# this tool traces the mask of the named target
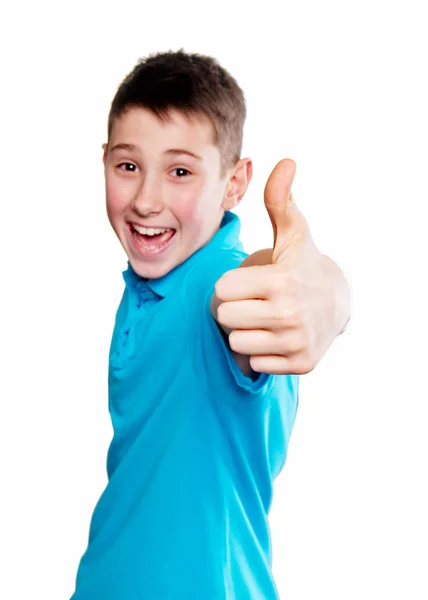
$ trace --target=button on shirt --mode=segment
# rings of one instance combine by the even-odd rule
[[[272,499],[273,482],[283,467],[298,405],[298,375],[260,375],[254,381],[240,371],[210,310],[210,303],[216,281],[227,271],[237,267],[247,256],[239,239],[240,221],[237,215],[228,211],[214,237],[184,262],[159,279],[145,280],[136,274],[129,263],[124,275],[125,289],[116,317],[109,358],[109,407],[114,433],[107,455],[108,483],[95,508],[91,521],[88,546],[80,562],[73,600],[276,600],[278,596],[271,570],[272,560],[268,515]]]

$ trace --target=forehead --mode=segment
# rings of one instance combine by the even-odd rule
[[[133,107],[126,110],[121,116],[114,119],[110,137],[110,147],[117,143],[128,143],[140,146],[147,142],[151,147],[155,146],[160,148],[165,146],[176,147],[178,143],[189,145],[195,150],[198,148],[199,152],[208,151],[216,147],[214,143],[214,129],[210,121],[202,115],[196,115],[188,116],[177,110],[170,110],[166,119],[161,119],[147,109],[139,107]]]

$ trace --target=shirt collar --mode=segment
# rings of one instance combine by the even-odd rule
[[[148,280],[139,276],[133,269],[128,260],[128,268],[123,272],[123,277],[127,286],[139,288],[142,286],[147,286],[158,295],[164,298],[178,287],[183,279],[186,272],[195,261],[202,260],[218,250],[231,249],[243,250],[239,237],[241,226],[239,217],[230,211],[226,211],[224,215],[219,228],[209,242],[198,250],[182,263],[160,278]]]

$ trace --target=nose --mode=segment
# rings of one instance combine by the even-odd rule
[[[160,187],[156,181],[146,176],[144,180],[132,202],[132,207],[134,211],[142,216],[146,216],[152,213],[158,213],[162,211],[163,207],[163,202],[161,198]]]

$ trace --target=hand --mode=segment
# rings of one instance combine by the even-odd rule
[[[229,344],[233,352],[248,356],[251,370],[262,373],[287,374],[303,374],[311,372],[343,327],[343,294],[345,278],[336,265],[317,249],[311,236],[307,221],[294,202],[291,190],[297,164],[289,158],[278,163],[272,172],[265,187],[264,202],[273,227],[273,249],[261,250],[247,257],[239,267],[224,274],[215,284],[215,294],[218,305],[217,320],[229,335]],[[342,311],[337,309],[340,301]]]

